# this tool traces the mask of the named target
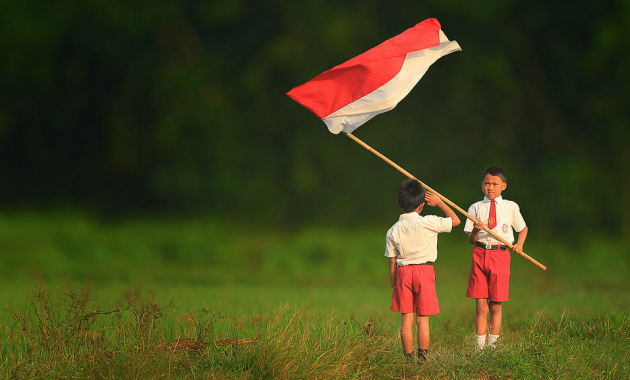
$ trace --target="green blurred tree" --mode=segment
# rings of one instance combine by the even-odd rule
[[[520,202],[527,220],[542,233],[630,232],[630,223],[623,217],[630,210],[628,164],[629,158],[627,69],[630,55],[622,46],[629,33],[630,8],[624,1],[578,2],[568,9],[563,2],[506,0],[478,3],[456,0],[425,4],[414,1],[390,2],[367,0],[285,2],[242,0],[132,2],[92,0],[51,2],[32,0],[28,2],[6,1],[0,4],[0,167],[5,184],[0,191],[5,208],[33,203],[40,206],[63,202],[111,213],[158,211],[208,213],[238,221],[279,223],[288,226],[305,223],[382,223],[398,214],[393,197],[401,175],[347,139],[329,134],[322,122],[285,96],[286,91],[431,16],[439,19],[449,37],[458,41],[464,51],[440,60],[396,110],[377,117],[357,131],[357,135],[464,208],[480,197],[479,175],[487,165],[504,165],[511,179],[507,197]]]

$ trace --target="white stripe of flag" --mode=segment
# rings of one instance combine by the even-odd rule
[[[436,19],[428,19],[358,56],[332,69],[321,74],[312,80],[289,91],[288,95],[321,118],[326,124],[331,132],[337,134],[342,131],[350,133],[375,116],[393,109],[414,87],[433,63],[443,56],[462,49],[456,41],[449,41]]]

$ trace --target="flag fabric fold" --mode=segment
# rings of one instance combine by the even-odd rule
[[[462,49],[456,41],[449,41],[443,32],[437,19],[427,19],[402,33],[359,55],[319,75],[313,79],[289,91],[287,95],[321,118],[331,132],[337,134],[343,131],[350,133],[375,116],[393,109],[412,89],[423,76],[431,65],[443,56]]]

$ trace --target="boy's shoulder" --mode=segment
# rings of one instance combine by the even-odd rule
[[[415,223],[425,221],[432,220],[436,218],[444,218],[437,215],[432,214],[420,215],[422,214],[412,213],[416,215],[413,215],[405,217],[401,217],[396,223],[404,222],[411,223]],[[404,214],[402,215],[406,215],[408,214]]]
[[[480,205],[478,204],[483,204],[485,201],[485,199],[483,199],[478,201],[477,201],[471,204],[471,206]]]
[[[438,216],[438,215],[429,214],[424,216],[425,220],[430,221],[442,219],[446,219],[447,217]]]
[[[433,229],[436,225],[440,225],[445,222],[448,218],[430,214],[428,215],[421,215],[417,214],[413,216],[401,218],[392,225],[388,232],[389,233],[393,231],[396,227],[403,228],[408,228],[414,226],[413,228],[428,228]]]
[[[416,215],[402,214],[401,217],[391,226],[390,231],[398,225],[403,226],[401,225],[421,224],[429,222],[433,222],[440,219],[444,219],[445,218],[435,215],[422,215],[414,213]]]
[[[506,204],[510,205],[514,205],[518,206],[518,204],[514,201],[506,199],[501,197],[500,202],[504,202]],[[469,207],[472,207],[479,206],[488,202],[489,201],[484,198],[484,199],[478,201],[474,203]]]
[[[504,199],[502,199],[502,202],[505,202],[505,204],[511,207],[514,207],[519,208],[519,206],[515,201]]]
[[[485,203],[487,201],[484,199],[477,201],[470,205],[469,208],[470,209],[478,208],[479,207]]]

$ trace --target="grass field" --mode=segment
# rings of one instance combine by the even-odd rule
[[[209,221],[132,222],[104,224],[76,215],[48,217],[24,214],[0,217],[2,312],[0,316],[0,374],[3,378],[240,379],[404,378],[503,379],[630,379],[630,268],[628,241],[591,237],[569,243],[538,241],[533,230],[525,251],[548,267],[544,272],[518,255],[512,258],[511,300],[505,304],[502,340],[497,350],[473,351],[474,301],[465,298],[470,249],[461,231],[440,237],[440,253],[436,267],[441,313],[431,318],[431,351],[428,363],[420,367],[404,362],[397,334],[399,316],[389,311],[390,295],[384,247],[384,232],[379,229],[338,231],[314,227],[295,231],[254,231]]]

